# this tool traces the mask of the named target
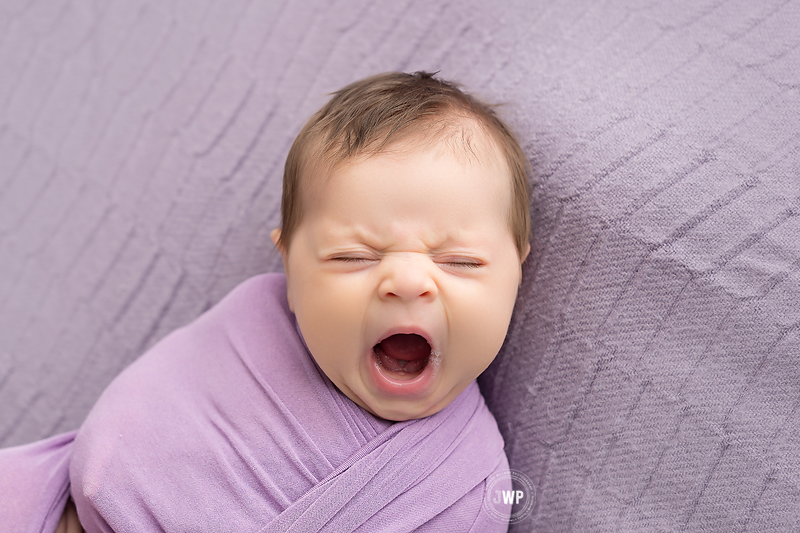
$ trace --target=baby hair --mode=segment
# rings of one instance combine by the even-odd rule
[[[281,233],[277,244],[287,252],[293,233],[302,218],[301,183],[313,176],[326,175],[338,164],[359,157],[368,157],[381,152],[402,141],[425,142],[442,138],[449,140],[456,149],[463,149],[468,157],[477,155],[473,152],[471,124],[481,128],[502,155],[510,175],[512,199],[509,214],[509,225],[520,258],[526,253],[530,234],[530,217],[528,207],[530,192],[530,165],[514,134],[496,114],[491,106],[464,92],[454,83],[437,78],[434,73],[418,72],[412,74],[389,72],[359,80],[334,93],[332,99],[308,120],[296,138],[288,154],[284,172],[281,211]]]

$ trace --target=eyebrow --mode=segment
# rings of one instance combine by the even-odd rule
[[[380,235],[367,229],[364,225],[342,225],[335,228],[325,224],[323,238],[329,242],[333,240],[338,242],[349,241],[360,243],[376,251],[382,251],[390,248],[390,244],[382,240]],[[487,247],[486,241],[470,241],[463,231],[459,231],[429,236],[423,236],[421,243],[433,253],[439,253],[456,249],[470,250],[483,249]]]
[[[474,250],[477,248],[483,248],[480,243],[473,242],[469,243],[463,236],[447,234],[442,237],[437,235],[433,241],[429,240],[421,240],[424,247],[434,254],[448,251],[461,250]],[[392,246],[383,244],[375,235],[362,231],[356,230],[347,232],[345,238],[351,237],[358,242],[362,243],[376,251],[383,251]]]

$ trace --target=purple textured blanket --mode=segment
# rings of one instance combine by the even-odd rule
[[[502,438],[474,382],[445,410],[424,419],[393,423],[371,416],[340,393],[322,373],[307,352],[285,302],[285,278],[275,273],[249,279],[191,325],[172,333],[122,373],[104,393],[70,445],[71,434],[38,445],[6,450],[0,460],[25,459],[0,488],[6,493],[11,485],[47,487],[45,497],[22,499],[9,513],[27,523],[13,529],[39,531],[43,523],[52,528],[66,498],[66,460],[71,451],[68,475],[79,515],[87,532],[210,531],[264,532],[269,531],[408,531],[415,530],[482,531],[505,530],[507,526],[490,517],[484,505],[486,478],[507,467]]]

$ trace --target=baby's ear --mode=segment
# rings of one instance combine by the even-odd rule
[[[284,267],[286,262],[286,250],[285,243],[281,243],[280,238],[283,231],[279,228],[274,228],[270,233],[270,237],[272,241],[278,250],[281,254],[284,262]]]
[[[270,237],[274,244],[281,254],[283,263],[284,271],[287,276],[287,300],[291,311],[294,312],[291,294],[290,282],[289,282],[287,258],[285,250],[285,246],[279,243],[281,233],[281,229],[277,228],[270,231]]]
[[[272,241],[278,250],[281,254],[284,266],[284,270],[286,270],[287,262],[285,243],[280,243],[281,229],[279,228],[274,228],[270,233],[270,237]]]
[[[522,264],[525,260],[529,254],[531,249],[530,243],[526,243],[526,247],[522,255],[521,254],[520,263]]]
[[[522,253],[520,257],[519,280],[519,285],[521,286],[522,281],[523,277],[522,270],[522,266],[524,262],[529,254],[531,249],[530,243],[526,243],[526,246]]]
[[[281,233],[281,229],[280,228],[276,228],[271,231],[270,236],[272,241],[279,249],[280,250],[278,243]],[[282,254],[282,249],[281,252]]]

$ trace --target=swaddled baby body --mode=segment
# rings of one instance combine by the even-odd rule
[[[486,511],[484,501],[487,477],[507,468],[502,439],[474,381],[498,353],[508,327],[529,245],[527,162],[515,138],[489,108],[450,84],[425,73],[389,73],[361,80],[343,89],[304,126],[288,156],[285,170],[281,228],[271,233],[287,273],[262,275],[245,282],[199,319],[165,338],[118,377],[103,394],[70,446],[69,478],[78,516],[86,531],[316,531],[505,530],[507,525]]]
[[[286,282],[281,274],[267,274],[246,281],[197,321],[167,337],[130,367],[106,390],[75,439],[70,467],[73,498],[86,531],[409,531],[430,526],[467,532],[476,524],[481,532],[497,528],[482,515],[483,480],[496,471],[507,469],[502,440],[474,382],[440,413],[422,419],[393,423],[370,414],[340,393],[308,355],[285,300]]]

